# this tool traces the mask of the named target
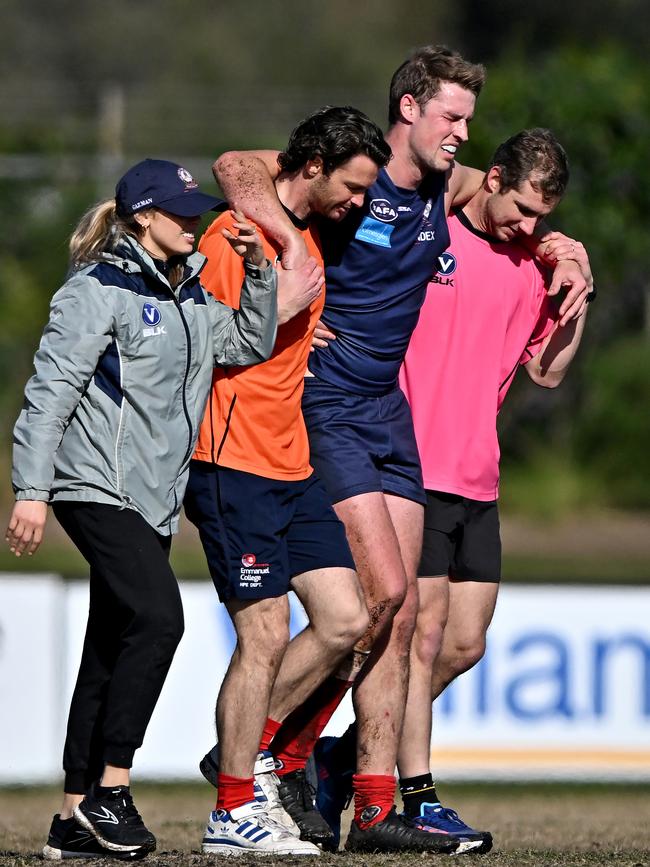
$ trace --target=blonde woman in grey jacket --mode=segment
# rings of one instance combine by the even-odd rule
[[[205,258],[193,251],[200,215],[219,206],[220,201],[199,191],[189,171],[168,161],[146,160],[131,168],[117,184],[115,197],[85,214],[70,241],[72,275],[55,295],[35,361],[36,372],[26,386],[24,407],[15,426],[13,483],[16,499],[6,538],[15,555],[33,554],[42,539],[48,505],[90,565],[90,610],[80,669],[71,704],[64,755],[65,786],[62,810],[54,818],[44,853],[46,858],[108,856],[132,860],[155,849],[155,840],[134,807],[129,788],[133,752],[140,746],[184,627],[178,584],[168,562],[171,535],[176,531],[189,463],[211,383],[213,365],[242,366],[266,360],[273,349],[277,321],[276,270],[267,262],[255,229],[239,220],[239,236],[228,239],[245,260],[245,278],[238,312],[218,302],[202,288],[199,275]],[[322,276],[313,262],[299,272],[290,272],[284,288],[284,319],[311,302],[322,286]]]

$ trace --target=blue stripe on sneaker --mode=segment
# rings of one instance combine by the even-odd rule
[[[245,851],[250,851],[250,847],[247,847],[243,842],[241,843],[230,837],[222,837],[210,838],[204,837],[202,842],[213,845],[218,844],[223,844],[228,845],[234,848],[239,848]],[[251,842],[259,842],[267,836],[269,836],[270,832],[264,830],[258,838]]]
[[[244,834],[241,830],[237,832],[243,835],[246,839],[254,839],[258,834],[264,830],[258,826],[254,826],[248,830]]]
[[[218,837],[216,838],[204,838],[203,842],[211,844],[224,844],[236,848],[247,849],[244,845],[239,843],[231,838],[227,837]]]

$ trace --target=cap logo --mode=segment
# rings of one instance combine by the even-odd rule
[[[198,188],[198,185],[189,171],[182,167],[179,167],[177,173],[181,181],[185,184],[186,190]]]
[[[134,212],[148,205],[152,204],[153,200],[150,196],[149,198],[144,199],[137,202],[132,205],[131,208]]]

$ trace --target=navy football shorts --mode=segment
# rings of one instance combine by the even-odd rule
[[[426,501],[419,458],[410,409],[402,391],[398,388],[379,398],[348,393],[315,377],[306,377],[302,408],[309,435],[311,462],[326,488],[331,500],[335,503],[363,493],[378,492],[397,495],[424,505]]]
[[[451,579],[489,582],[499,582],[501,577],[501,543],[497,501],[479,501],[448,493],[426,490],[427,500],[424,517],[423,549],[418,572],[418,576],[433,576],[448,575]]]
[[[278,481],[201,461],[192,461],[184,506],[187,517],[198,528],[212,578],[221,602],[232,599],[249,600],[277,597],[288,593],[292,577],[317,569],[345,567],[351,569],[355,568],[343,525],[336,515],[323,486],[314,473],[304,481]]]

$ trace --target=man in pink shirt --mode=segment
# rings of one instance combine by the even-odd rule
[[[476,851],[488,851],[492,842],[488,832],[475,831],[439,803],[429,766],[432,702],[456,677],[478,663],[485,650],[485,636],[495,608],[501,572],[501,549],[497,505],[500,458],[496,424],[498,411],[520,365],[539,386],[553,388],[560,384],[580,344],[587,310],[560,327],[557,301],[546,294],[546,278],[519,238],[532,235],[536,225],[559,203],[568,182],[568,165],[564,151],[549,130],[536,129],[516,134],[497,149],[481,188],[463,208],[449,218],[450,248],[440,256],[401,373],[401,384],[411,406],[427,495],[422,556],[419,571],[419,608],[411,655],[411,671],[406,712],[398,759],[405,814],[422,827],[447,831],[476,842]],[[576,255],[586,279],[591,281],[588,258],[581,244],[575,242]]]

